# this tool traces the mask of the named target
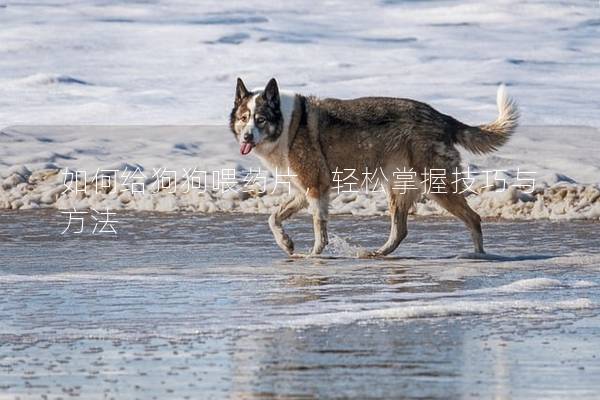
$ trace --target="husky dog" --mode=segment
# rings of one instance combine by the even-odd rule
[[[498,88],[497,101],[499,115],[494,122],[478,126],[469,126],[418,101],[398,98],[368,97],[346,100],[328,98],[322,99],[295,94],[280,93],[276,79],[271,79],[263,90],[250,91],[238,77],[234,105],[230,117],[230,127],[240,145],[241,155],[254,152],[271,171],[289,171],[294,192],[269,218],[269,225],[280,248],[290,255],[295,251],[293,243],[281,224],[300,210],[308,206],[313,218],[315,239],[311,255],[319,255],[328,243],[327,228],[329,195],[333,182],[333,172],[346,170],[365,171],[382,171],[384,176],[389,177],[396,171],[411,171],[446,170],[445,193],[431,193],[427,195],[465,223],[470,231],[476,253],[484,253],[480,216],[470,208],[462,194],[461,182],[456,182],[456,170],[460,171],[460,156],[456,144],[476,154],[492,152],[507,142],[517,126],[519,113],[516,103],[507,96],[504,86]],[[369,255],[384,256],[395,250],[407,234],[407,214],[422,192],[417,190],[396,190],[388,179],[386,191],[391,219],[391,232],[385,244]],[[415,181],[422,188],[424,178],[417,172]]]

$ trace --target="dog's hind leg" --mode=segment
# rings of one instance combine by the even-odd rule
[[[288,255],[292,255],[294,250],[294,246],[293,242],[283,229],[282,222],[289,218],[294,214],[308,205],[304,195],[299,194],[286,200],[287,201],[280,205],[276,211],[269,216],[269,225],[277,243],[281,249],[285,251]]]
[[[396,191],[390,189],[388,192],[388,200],[391,223],[390,235],[386,243],[371,255],[376,256],[384,256],[393,252],[407,235],[407,219],[410,208],[416,199],[416,193],[410,190],[406,193],[401,194]]]
[[[482,232],[481,225],[481,218],[475,211],[471,209],[463,195],[459,193],[438,193],[429,195],[452,214],[464,222],[471,232],[472,239],[474,244],[475,253],[484,253]]]
[[[328,243],[327,225],[328,213],[329,197],[327,192],[324,193],[317,196],[311,195],[309,192],[308,201],[310,210],[313,216],[313,224],[315,240],[313,248],[310,255],[317,255],[321,254],[324,248]]]

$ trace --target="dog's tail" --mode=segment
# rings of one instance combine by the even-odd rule
[[[456,134],[456,142],[468,150],[476,154],[481,154],[494,151],[507,142],[517,127],[520,114],[518,107],[515,101],[508,96],[506,89],[504,85],[500,85],[497,92],[497,105],[499,113],[498,118],[494,121],[490,123],[474,127],[468,126],[458,130]]]

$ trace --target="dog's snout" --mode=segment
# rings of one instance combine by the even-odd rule
[[[244,134],[243,138],[245,142],[252,142],[253,140],[253,134],[248,132]]]

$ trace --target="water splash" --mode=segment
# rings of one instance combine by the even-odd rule
[[[358,245],[354,245],[350,243],[345,239],[335,234],[330,234],[329,239],[328,252],[337,257],[344,257],[363,258],[368,256],[369,250],[363,247]]]

